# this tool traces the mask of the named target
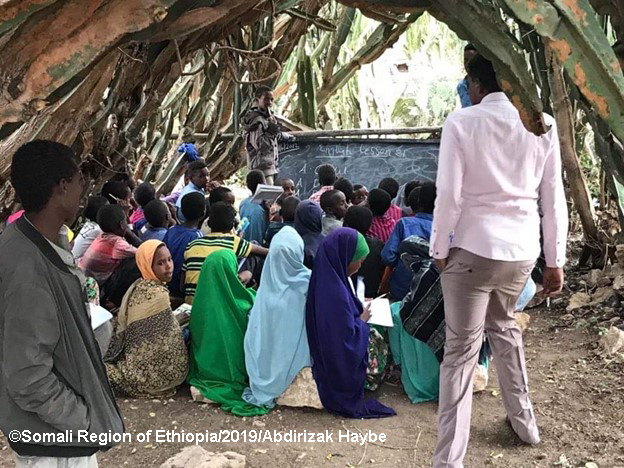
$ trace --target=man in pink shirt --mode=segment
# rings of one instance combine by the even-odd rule
[[[334,189],[334,184],[337,179],[336,170],[333,165],[327,164],[323,164],[317,168],[318,177],[320,188],[309,197],[309,200],[313,201],[316,203],[320,204],[320,199],[321,195],[326,192]]]
[[[445,305],[446,337],[444,358],[440,369],[439,422],[438,442],[433,461],[434,468],[448,467],[461,468],[468,444],[471,413],[473,375],[485,328],[492,348],[508,422],[520,439],[529,445],[539,443],[539,433],[529,397],[522,336],[514,318],[514,306],[540,253],[540,221],[542,230],[547,267],[544,272],[544,293],[550,295],[560,292],[563,285],[563,266],[565,262],[568,218],[562,179],[558,136],[554,119],[544,114],[544,120],[551,130],[538,137],[525,129],[518,112],[499,87],[492,64],[478,54],[470,62],[468,68],[470,98],[474,105],[452,113],[445,122],[440,148],[436,198],[431,243],[431,253],[442,272],[442,285]],[[540,220],[538,200],[543,214]]]

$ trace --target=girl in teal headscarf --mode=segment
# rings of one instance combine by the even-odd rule
[[[304,266],[304,243],[293,227],[285,226],[272,239],[270,251],[264,266],[260,284],[250,316],[244,343],[246,368],[249,376],[250,387],[246,389],[243,398],[249,403],[270,408],[274,406],[274,400],[284,392],[303,368],[311,366],[311,361],[305,326],[305,306],[311,271]]]

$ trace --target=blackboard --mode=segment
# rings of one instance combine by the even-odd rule
[[[369,190],[375,188],[383,177],[394,177],[402,185],[412,180],[435,181],[439,148],[438,140],[322,139],[315,139],[281,143],[279,150],[279,177],[293,179],[301,199],[308,198],[318,187],[316,168],[324,164],[333,164],[340,176],[344,176],[354,184],[364,184]]]

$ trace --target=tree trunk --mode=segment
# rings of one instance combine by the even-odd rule
[[[562,68],[556,58],[547,39],[546,42],[546,53],[548,68],[548,73],[561,149],[562,163],[566,173],[572,199],[579,215],[585,237],[586,249],[592,250],[595,259],[597,253],[603,250],[602,240],[599,234],[595,218],[595,214],[590,194],[580,166],[580,162],[575,149],[574,123],[571,104],[566,91]]]

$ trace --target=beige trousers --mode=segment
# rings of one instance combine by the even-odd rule
[[[534,414],[528,393],[528,384],[521,332],[516,324],[514,316],[515,304],[534,266],[535,261],[507,262],[483,258],[462,249],[452,249],[441,280],[444,298],[446,327],[445,353],[440,371],[440,386],[438,420],[438,441],[433,460],[433,467],[462,468],[469,438],[471,417],[473,377],[485,328],[491,346],[498,375],[504,406],[513,428],[523,441],[533,444],[540,441]]]

